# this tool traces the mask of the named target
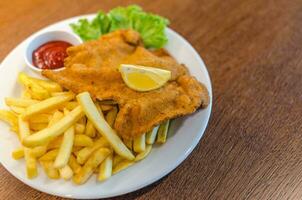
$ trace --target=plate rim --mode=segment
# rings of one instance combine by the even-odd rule
[[[207,88],[209,92],[210,100],[208,107],[208,115],[206,116],[205,123],[206,125],[199,130],[195,140],[192,140],[190,147],[185,153],[178,157],[178,159],[173,162],[174,164],[167,168],[162,172],[160,176],[157,176],[139,185],[130,187],[121,190],[117,193],[113,195],[90,195],[85,194],[78,196],[70,195],[59,192],[55,193],[48,191],[42,187],[35,185],[27,179],[20,176],[20,177],[4,164],[3,163],[0,157],[0,163],[9,173],[20,181],[24,184],[29,186],[34,189],[44,193],[56,196],[67,198],[87,199],[115,197],[130,193],[146,187],[147,186],[152,184],[166,176],[178,167],[192,152],[200,141],[208,126],[209,120],[211,116],[212,112],[212,106],[213,98],[211,77],[210,76],[207,68],[203,60],[197,51],[183,36],[167,26],[166,31],[175,36],[183,43],[192,51],[200,64],[204,66],[205,77],[209,83]],[[31,34],[23,40],[6,55],[0,64],[0,74],[4,69],[2,66],[6,61],[10,55],[14,53],[21,45],[28,42],[30,38],[39,33],[46,30],[52,26],[58,25],[64,22],[75,20],[81,18],[89,18],[94,16],[98,13],[92,13],[90,14],[80,15],[69,18],[64,19],[48,25]]]

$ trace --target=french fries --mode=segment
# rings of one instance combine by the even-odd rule
[[[20,141],[22,142],[24,139],[25,138],[29,136],[30,134],[29,124],[26,120],[25,122],[21,116],[19,116],[18,119],[19,136]]]
[[[17,126],[18,125],[13,125],[12,127],[11,125],[10,131],[12,131],[18,134],[19,130]]]
[[[86,128],[85,131],[85,135],[86,135],[92,138],[95,137],[96,133],[96,130],[93,124],[90,120],[87,120]]]
[[[41,164],[44,169],[45,172],[47,176],[51,179],[59,179],[60,177],[59,170],[54,167],[53,165],[53,161],[40,161]]]
[[[51,96],[58,96],[65,95],[70,92],[53,92],[52,91]]]
[[[30,123],[44,123],[48,124],[52,117],[52,115],[48,114],[40,114],[32,116],[29,120]]]
[[[75,174],[79,173],[80,169],[81,171],[81,166],[77,161],[75,157],[71,154],[69,160],[68,165],[70,166],[74,173],[77,173]]]
[[[106,104],[101,104],[100,106],[102,111],[106,112],[107,111],[111,111],[109,110],[113,109],[114,106]]]
[[[39,131],[45,129],[47,127],[47,123],[30,123],[30,129],[34,131]]]
[[[111,177],[112,173],[112,154],[108,156],[100,165],[99,170],[98,181],[103,181]]]
[[[133,150],[138,153],[145,151],[146,144],[145,141],[145,134],[143,134],[139,136],[135,138],[134,137],[133,144]]]
[[[83,134],[85,131],[85,125],[78,123],[76,123],[75,126],[75,133],[78,134]]]
[[[65,166],[59,169],[59,171],[60,177],[66,180],[68,180],[72,178],[73,174],[73,172],[70,166],[69,165],[65,165]]]
[[[78,122],[78,124],[81,124],[85,126],[87,121],[86,116],[82,117]]]
[[[99,113],[88,92],[85,92],[78,95],[77,98],[89,120],[93,123],[96,128],[106,139],[111,145],[115,151],[115,152],[129,160],[133,160],[135,158],[133,154],[131,152],[123,143],[112,128],[111,128],[105,120]]]
[[[87,135],[81,134],[76,134],[74,140],[74,146],[81,147],[85,147],[92,146],[93,144],[93,140],[89,137]]]
[[[24,150],[21,146],[21,148],[19,148],[13,151],[12,153],[12,157],[16,160],[20,159],[24,157]]]
[[[112,152],[107,148],[101,148],[97,150],[96,150],[87,161],[83,167],[79,172],[80,173],[76,174],[73,178],[74,183],[78,184],[82,184],[85,183],[92,174],[93,172],[104,159],[105,161],[106,157]]]
[[[126,159],[118,155],[114,155],[113,160],[113,167],[114,167],[119,163],[124,160]]]
[[[59,136],[57,137],[49,142],[49,143],[45,145],[47,148],[47,150],[59,148],[61,145],[63,138],[62,136]]]
[[[101,108],[99,103],[96,103],[95,105],[97,109],[99,114],[100,114],[103,119],[104,117],[104,115]]]
[[[113,125],[115,121],[115,119],[117,115],[118,110],[116,106],[114,106],[107,114],[106,116],[106,120],[110,127],[113,127]],[[101,108],[102,110],[102,107]]]
[[[48,91],[38,84],[37,84],[25,74],[23,73],[19,73],[18,79],[20,83],[24,85],[28,90],[28,91],[33,98],[39,100],[41,100],[46,99],[50,97],[50,95]]]
[[[63,103],[63,107],[69,110],[73,110],[75,108],[79,105],[78,103],[74,101],[69,101],[71,102],[68,102],[64,104]]]
[[[151,151],[152,147],[152,145],[146,145],[145,151],[142,152],[136,155],[135,160],[135,161],[139,161],[143,159],[148,156]]]
[[[27,88],[26,90],[24,90],[21,94],[21,98],[24,99],[32,99],[32,98]]]
[[[63,113],[59,111],[55,111],[52,117],[49,122],[48,127],[50,127],[56,123],[64,117],[64,114]]]
[[[6,105],[9,106],[11,106],[24,107],[22,108],[27,107],[33,105],[41,101],[29,99],[19,98],[21,99],[16,98],[6,97],[5,100]]]
[[[54,161],[57,156],[59,152],[59,149],[54,149],[49,151],[38,159],[40,160],[38,161]]]
[[[12,126],[16,125],[17,123],[17,118],[12,111],[0,110],[0,120],[4,121],[5,122],[6,122]]]
[[[112,171],[112,174],[116,174],[121,171],[131,166],[135,163],[134,161],[124,160],[122,161],[115,166]]]
[[[162,144],[166,142],[167,135],[169,127],[170,121],[171,120],[168,120],[166,121],[162,124],[160,126],[158,131],[157,142],[158,143]]]
[[[71,154],[72,149],[74,140],[74,128],[72,125],[64,134],[62,142],[60,146],[60,148],[58,154],[54,163],[54,167],[57,168],[62,168],[68,163],[69,159],[69,158]]]
[[[72,151],[73,154],[77,155],[77,153],[84,147],[78,146],[73,146]]]
[[[22,115],[23,119],[27,119],[31,116],[48,111],[52,110],[56,108],[63,103],[67,102],[73,98],[74,97],[73,94],[70,93],[70,94],[59,96],[49,98],[33,105],[27,107]]]
[[[18,114],[22,114],[25,110],[24,108],[16,106],[10,106],[10,108],[14,113]]]
[[[9,97],[5,98],[5,103],[11,110],[0,110],[0,120],[7,122],[11,126],[10,129],[18,134],[21,146],[12,151],[11,156],[14,160],[25,159],[27,177],[31,179],[38,175],[38,163],[40,163],[48,177],[52,179],[61,179],[68,180],[72,179],[75,184],[84,184],[93,173],[97,173],[97,181],[105,181],[113,175],[144,159],[151,153],[153,142],[162,143],[166,142],[169,125],[168,121],[149,132],[133,139],[121,139],[112,128],[118,112],[117,102],[109,100],[94,103],[87,92],[79,94],[76,99],[74,94],[68,91],[64,91],[59,84],[46,80],[42,80],[30,77],[23,73],[21,73],[18,78],[25,87],[21,98],[13,98]],[[102,110],[107,114],[104,116]]]
[[[150,145],[154,143],[155,142],[159,127],[160,126],[156,126],[156,127],[152,129],[152,130],[147,133],[146,134],[146,143]]]
[[[29,179],[33,179],[34,178],[38,175],[37,162],[36,158],[31,154],[31,149],[27,148],[25,148],[24,151],[24,155],[26,163],[26,168],[27,176]]]
[[[51,140],[52,139],[60,135],[64,132],[70,127],[84,115],[83,111],[81,107],[79,106],[73,110],[56,123],[52,126],[44,129],[27,137],[23,139],[23,145],[27,146],[28,147],[33,147],[45,144]]]
[[[62,92],[62,87],[58,84],[54,82],[46,80],[43,80],[27,76],[27,78],[33,82],[34,82],[38,85],[39,85],[45,89],[49,92],[51,93],[52,92]]]
[[[102,147],[109,147],[109,143],[103,138],[101,138],[96,141],[95,142],[92,146],[86,147],[82,149],[78,152],[77,153],[77,162],[80,164],[84,164],[91,154],[96,150]]]
[[[31,149],[32,150],[32,154],[35,158],[39,158],[45,154],[47,150],[46,144],[45,146],[38,146]]]
[[[24,154],[26,165],[26,170],[27,176],[30,180],[38,175],[37,164],[36,158],[32,155],[31,151],[33,151],[30,149],[25,147],[24,150]],[[21,116],[18,117],[19,135],[20,140],[21,142],[24,138],[29,136],[30,134],[29,126],[28,122],[24,121]]]

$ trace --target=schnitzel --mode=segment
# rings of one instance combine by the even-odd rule
[[[119,30],[103,36],[98,40],[87,42],[81,45],[71,47],[67,49],[68,56],[65,60],[65,69],[58,71],[45,70],[42,74],[48,78],[55,81],[64,87],[76,93],[87,91],[91,94],[94,99],[103,100],[113,100],[117,102],[119,106],[119,111],[114,126],[115,129],[119,135],[125,138],[133,138],[149,131],[153,128],[166,120],[195,112],[199,107],[204,108],[209,104],[209,96],[206,87],[189,74],[186,67],[178,63],[163,49],[155,51],[151,51],[144,48],[141,41],[140,36],[137,32],[130,30]],[[130,89],[124,82],[118,69],[120,64],[131,64],[155,67],[171,71],[171,80],[161,88],[147,92],[140,92]]]
[[[153,51],[144,49],[140,36],[137,32],[130,30],[120,30],[102,36],[98,40],[86,42],[80,45],[67,48],[68,57],[64,61],[65,68],[60,71],[45,70],[41,73],[48,78],[55,81],[65,88],[77,93],[88,91],[94,99],[101,100],[113,100],[118,103],[119,109],[114,125],[114,128],[121,137],[129,139],[133,138],[145,133],[166,120],[193,113],[199,108],[205,108],[209,102],[209,96],[206,87],[192,76],[189,75],[187,68],[183,65],[178,63],[163,49]],[[140,92],[130,89],[124,82],[118,69],[120,64],[130,64],[154,67],[171,71],[171,79],[162,87],[158,89],[146,92]]]

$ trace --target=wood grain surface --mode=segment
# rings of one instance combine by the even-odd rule
[[[170,19],[172,28],[184,36],[197,50],[205,61],[212,79],[214,93],[213,110],[208,127],[201,141],[193,152],[177,169],[161,180],[141,190],[115,198],[123,199],[302,199],[302,1],[294,0],[198,0],[145,0],[135,2],[148,11],[155,12]],[[0,1],[0,61],[4,58],[17,44],[36,31],[50,24],[73,16],[96,12],[101,9],[106,11],[116,6],[129,4],[135,1],[93,0],[86,1],[74,0],[49,1],[43,0],[11,0],[9,1]],[[7,172],[4,168],[0,166],[0,199],[62,199],[36,191],[19,181]]]

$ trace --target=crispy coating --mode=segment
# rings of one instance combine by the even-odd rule
[[[98,40],[85,43],[81,45],[68,48],[67,52],[68,56],[65,60],[65,69],[61,71],[43,71],[43,75],[57,82],[64,87],[76,93],[87,91],[96,99],[101,100],[113,100],[117,102],[119,106],[119,111],[114,126],[115,129],[119,135],[125,138],[133,138],[150,130],[154,127],[166,120],[185,115],[195,112],[200,107],[205,108],[209,102],[209,96],[206,87],[189,74],[186,67],[178,63],[163,49],[152,51],[143,48],[139,34],[131,30],[122,30],[113,32],[103,36]],[[124,83],[118,68],[119,64],[134,64],[160,68],[172,71],[172,79],[161,88],[147,92],[138,92],[131,89]]]

